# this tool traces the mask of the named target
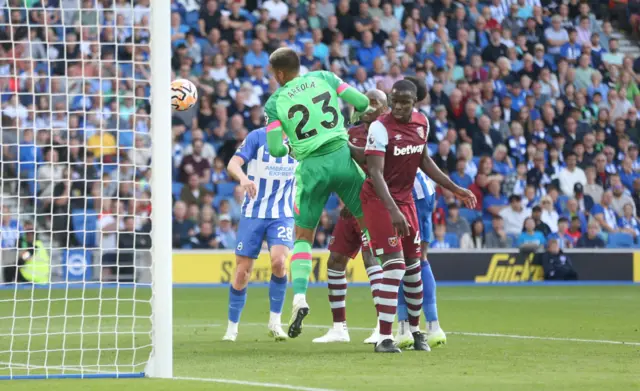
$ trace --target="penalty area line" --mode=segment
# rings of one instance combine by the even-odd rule
[[[319,388],[308,387],[274,383],[268,383],[249,381],[235,380],[231,379],[209,378],[181,377],[173,377],[174,380],[190,381],[207,382],[211,383],[228,384],[256,387],[269,388],[293,390],[304,391],[338,391],[338,390]]]

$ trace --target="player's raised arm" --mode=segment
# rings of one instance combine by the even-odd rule
[[[385,207],[390,213],[391,219],[399,237],[404,237],[410,232],[407,221],[390,194],[387,184],[384,178],[385,153],[388,142],[388,135],[387,130],[383,124],[379,121],[374,121],[369,128],[369,135],[367,145],[365,149],[366,162],[371,180],[372,180],[375,191],[377,195],[382,201]]]
[[[327,71],[317,71],[312,74],[323,79],[333,88],[334,88],[339,97],[348,103],[354,106],[357,112],[364,113],[369,106],[369,97],[359,91],[332,73]]]
[[[440,169],[430,157],[427,148],[425,148],[420,166],[423,172],[427,174],[434,182],[453,193],[458,198],[463,201],[466,207],[471,209],[475,209],[477,201],[474,194],[469,190],[461,187],[457,185],[444,173]]]

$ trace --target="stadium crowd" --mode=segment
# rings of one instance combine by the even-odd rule
[[[430,94],[418,105],[430,120],[429,151],[436,163],[459,185],[472,189],[479,201],[477,210],[462,209],[451,195],[439,188],[432,248],[503,248],[532,244],[543,245],[552,237],[563,247],[633,246],[640,235],[638,216],[640,208],[640,58],[624,57],[614,36],[611,15],[616,26],[637,34],[640,17],[638,0],[616,1],[601,7],[601,2],[541,0],[390,1],[308,0],[172,0],[171,27],[173,77],[189,79],[199,87],[198,107],[172,115],[174,181],[173,248],[235,248],[235,227],[240,215],[244,194],[229,177],[224,167],[249,132],[264,125],[263,103],[279,87],[269,73],[268,54],[282,45],[298,50],[305,71],[328,69],[363,92],[376,87],[387,92],[394,82],[410,74],[425,80]],[[120,230],[149,231],[150,195],[149,0],[0,0],[0,90],[2,94],[2,168],[4,183],[18,182],[23,200],[30,200],[41,223],[54,228],[59,243],[84,244],[73,232],[75,214],[96,214],[98,230],[110,235]],[[341,202],[333,198],[324,212],[313,246],[326,248]]]

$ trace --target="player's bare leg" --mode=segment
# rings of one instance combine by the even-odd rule
[[[238,332],[238,326],[241,314],[246,302],[247,290],[247,286],[253,269],[254,259],[244,256],[236,255],[236,269],[230,289],[229,296],[228,321],[228,326],[225,334],[223,340],[232,342],[236,340]]]
[[[287,339],[287,335],[282,328],[281,315],[285,297],[287,284],[287,275],[286,262],[289,252],[289,248],[284,245],[273,245],[270,250],[272,274],[269,287],[270,314],[268,326],[269,335],[277,341],[283,341]]]
[[[293,253],[291,260],[291,270],[294,294],[292,313],[289,324],[288,335],[291,338],[295,338],[301,334],[303,325],[304,318],[309,314],[309,307],[306,301],[306,294],[310,275],[312,270],[311,247],[314,237],[315,229],[304,228],[295,225],[295,238]]]
[[[346,268],[350,258],[348,256],[335,252],[331,252],[328,261],[328,277],[329,299],[333,320],[333,325],[326,334],[313,340],[314,343],[351,342],[347,327],[346,320],[346,295],[347,291]]]

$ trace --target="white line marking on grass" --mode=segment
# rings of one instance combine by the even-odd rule
[[[589,343],[636,346],[640,346],[640,342],[633,342],[609,340],[586,339],[576,338],[555,337],[533,336],[520,335],[496,333],[484,333],[455,331],[447,331],[448,334],[456,335],[480,337],[508,338],[515,339],[541,340],[548,341],[568,342]],[[177,324],[175,328],[196,328],[217,327],[221,327],[221,324],[187,324],[183,325]],[[330,329],[329,325],[306,325],[303,327],[318,329]],[[372,331],[374,328],[354,327],[349,326],[349,329],[356,331]],[[261,323],[242,323],[243,326],[248,326],[257,327],[261,326],[266,328],[268,325]]]
[[[174,377],[173,380],[195,381],[216,383],[229,384],[248,386],[268,388],[286,389],[290,390],[307,391],[337,391],[337,390],[318,388],[307,387],[273,383],[267,383],[227,379],[209,378],[178,377]]]

